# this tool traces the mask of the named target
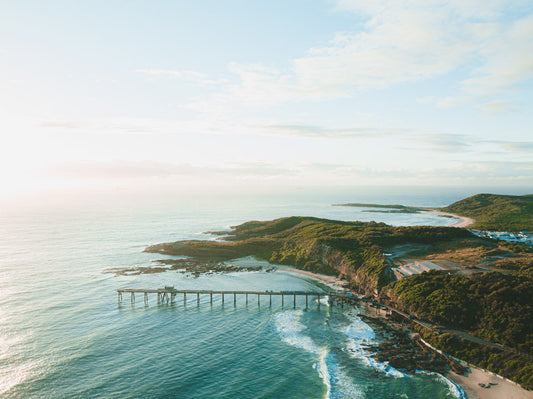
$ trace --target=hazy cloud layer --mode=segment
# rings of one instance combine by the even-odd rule
[[[363,2],[354,0],[337,0],[337,9],[352,13],[365,21],[356,30],[337,33],[329,43],[309,49],[307,55],[291,60],[284,71],[258,64],[230,64],[227,69],[236,78],[228,84],[219,79],[211,79],[192,71],[138,70],[151,75],[162,75],[189,80],[219,82],[216,92],[206,97],[198,97],[188,105],[190,109],[201,112],[229,110],[237,106],[252,107],[266,107],[290,101],[319,100],[351,96],[354,92],[385,88],[399,83],[423,80],[446,75],[459,70],[467,74],[460,83],[463,93],[457,97],[434,98],[435,104],[445,107],[468,103],[477,103],[483,98],[490,98],[533,77],[533,11],[526,1],[483,1],[473,0],[455,1],[433,0],[380,0]],[[483,100],[480,107],[491,113],[500,113],[508,110],[499,99]]]
[[[96,121],[91,122],[83,121],[43,121],[39,127],[56,131],[63,131],[80,130],[103,134],[128,134],[174,136],[186,135],[191,133],[202,134],[237,135],[244,134],[248,136],[253,135],[289,137],[312,139],[339,140],[350,140],[350,141],[379,139],[386,140],[380,145],[388,145],[394,148],[407,150],[418,149],[430,152],[447,153],[458,153],[470,151],[482,152],[481,145],[491,145],[493,153],[521,153],[533,151],[533,142],[506,140],[493,140],[483,139],[465,134],[452,134],[412,129],[396,128],[358,127],[332,128],[324,126],[293,123],[289,124],[277,123],[273,121],[257,120],[250,119],[241,121],[199,120],[168,120],[137,118],[128,118]]]
[[[50,168],[46,172],[55,176],[67,178],[94,179],[114,179],[161,178],[177,176],[196,177],[202,177],[225,176],[229,177],[256,176],[277,176],[291,174],[291,170],[264,163],[244,164],[234,164],[230,163],[223,166],[199,165],[194,165],[187,163],[176,163],[145,161],[126,161],[101,162],[88,161],[84,162],[73,162],[57,164]]]
[[[451,166],[438,168],[421,166],[416,168],[408,167],[385,168],[365,167],[343,164],[305,163],[290,165],[277,165],[265,163],[248,163],[204,166],[200,165],[148,162],[115,161],[113,162],[74,162],[66,164],[59,164],[47,170],[48,174],[54,177],[73,179],[113,180],[122,179],[132,180],[165,179],[171,182],[178,182],[182,179],[193,179],[199,182],[212,180],[215,176],[218,180],[217,184],[227,181],[233,182],[245,179],[256,185],[269,181],[282,185],[293,183],[321,184],[325,187],[337,184],[348,184],[352,181],[368,184],[394,183],[399,184],[476,184],[480,181],[502,184],[514,181],[519,181],[525,184],[533,183],[533,162],[456,162]]]

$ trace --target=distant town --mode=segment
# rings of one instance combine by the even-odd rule
[[[470,232],[479,237],[505,241],[514,242],[526,245],[533,247],[533,234],[526,231],[516,232],[518,233],[508,232],[485,231],[481,230],[469,230]]]

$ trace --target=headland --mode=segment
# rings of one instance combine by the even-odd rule
[[[494,214],[493,204],[514,203],[523,199],[489,196],[490,200],[472,211],[462,213],[455,209],[472,202],[472,197],[438,210],[416,208],[416,212],[445,212],[447,216],[462,218],[461,225],[454,227],[434,227],[428,226],[394,227],[374,222],[348,222],[308,217],[290,217],[267,221],[252,221],[233,227],[231,231],[216,233],[223,237],[223,241],[182,241],[149,246],[145,251],[173,255],[183,255],[199,261],[220,262],[250,256],[295,268],[301,273],[332,283],[346,281],[349,289],[360,295],[385,305],[408,316],[409,327],[432,346],[454,357],[510,379],[525,388],[533,389],[533,335],[530,330],[533,320],[533,249],[520,244],[503,242],[476,236],[461,226],[479,226],[477,216],[484,220],[482,226],[511,226],[515,229],[525,230],[530,227],[528,217],[521,226],[512,216],[506,225],[507,206],[500,206],[502,213]],[[393,272],[393,268],[415,261],[439,264],[439,270],[416,273],[400,279]],[[456,380],[483,399],[491,388],[473,387],[474,378],[464,376]],[[486,213],[492,214],[497,223],[488,223]],[[405,211],[399,205],[392,211]],[[532,392],[520,391],[526,398]],[[524,195],[526,204],[533,197]],[[519,212],[528,212],[526,207]]]

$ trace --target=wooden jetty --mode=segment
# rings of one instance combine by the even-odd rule
[[[246,306],[248,303],[250,295],[257,297],[257,305],[261,306],[261,298],[267,297],[269,306],[272,306],[272,296],[281,296],[281,305],[284,306],[286,298],[292,299],[293,307],[296,307],[296,298],[305,296],[305,303],[306,309],[309,305],[309,298],[316,299],[317,306],[320,307],[320,302],[321,298],[327,298],[329,306],[338,305],[342,307],[346,304],[351,305],[357,304],[360,299],[350,294],[335,292],[319,292],[297,291],[231,291],[209,290],[180,290],[167,287],[164,289],[118,289],[118,302],[121,303],[123,299],[123,295],[129,293],[131,303],[134,304],[136,299],[135,294],[143,294],[145,304],[148,304],[148,294],[157,294],[157,304],[175,304],[177,295],[183,295],[183,303],[187,305],[187,295],[192,296],[196,296],[196,302],[199,306],[201,296],[209,296],[209,302],[213,305],[213,296],[218,294],[221,298],[221,303],[224,304],[227,296],[233,297],[233,304],[236,305],[237,301],[237,296],[245,296]]]

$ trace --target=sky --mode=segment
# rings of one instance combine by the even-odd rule
[[[504,187],[533,193],[533,2],[529,0],[287,0],[61,1],[0,0],[0,177],[2,198],[54,190],[143,187],[174,187],[185,190],[214,190],[292,189],[306,187],[408,186],[425,187]]]

